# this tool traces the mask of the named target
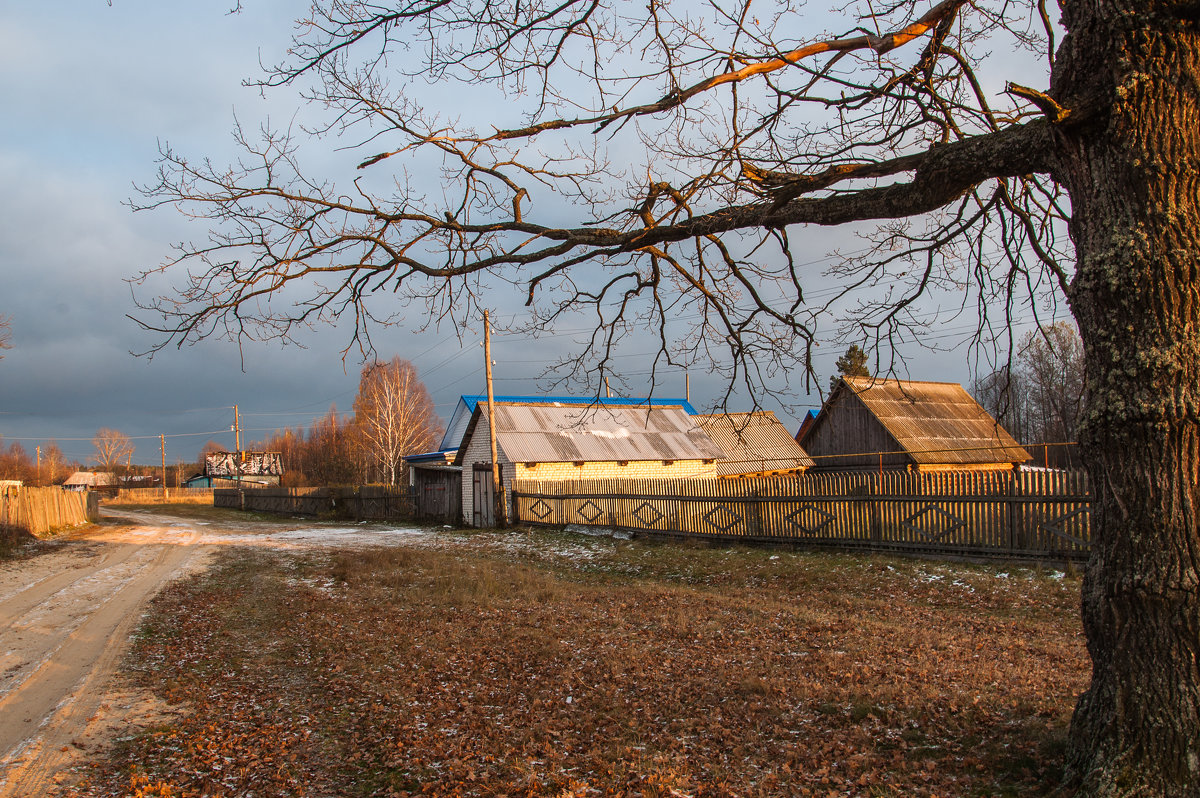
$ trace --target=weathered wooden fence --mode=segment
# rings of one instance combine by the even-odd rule
[[[560,525],[594,525],[657,534],[764,542],[791,542],[820,546],[959,555],[1082,558],[1090,546],[1089,493],[1083,472],[1000,472],[912,474],[903,472],[807,474],[803,476],[725,480],[658,480],[516,481],[512,494],[516,518],[522,523]]]
[[[98,518],[98,495],[92,492],[67,491],[59,487],[31,488],[0,488],[0,536],[13,537],[22,533],[40,535],[59,529],[86,524]]]
[[[267,487],[241,490],[233,489],[214,489],[214,506],[275,514],[342,517],[360,520],[407,520],[413,516],[413,494],[408,486],[362,486],[339,488],[315,487],[299,488]]]
[[[158,488],[123,488],[119,490],[115,497],[105,499],[105,504],[151,504],[172,503],[211,504],[213,500],[213,488],[167,488],[165,492],[162,487]]]

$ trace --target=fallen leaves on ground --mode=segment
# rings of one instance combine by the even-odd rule
[[[510,536],[456,536],[435,544],[326,554],[247,551],[225,554],[211,572],[168,589],[156,600],[131,657],[135,680],[188,711],[181,719],[128,741],[73,789],[74,796],[302,796],[353,795],[933,796],[1038,794],[1052,789],[1061,775],[1064,734],[1073,700],[1086,684],[1087,662],[1076,613],[1078,582],[1055,574],[854,556],[585,540],[549,534],[514,545]]]

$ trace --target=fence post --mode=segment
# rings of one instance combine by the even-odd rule
[[[882,510],[880,498],[882,491],[883,470],[876,474],[867,474],[867,490],[871,524],[870,534],[873,541],[879,541],[883,538]]]
[[[1023,519],[1023,503],[1019,500],[1022,494],[1021,485],[1021,472],[1013,470],[1010,482],[1010,488],[1006,500],[1009,510],[1009,548],[1015,551],[1021,550]]]

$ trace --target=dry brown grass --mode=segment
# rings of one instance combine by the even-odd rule
[[[1059,778],[1062,743],[1072,702],[1086,681],[1086,659],[1075,614],[1078,584],[1058,574],[913,561],[533,536],[514,546],[512,536],[457,536],[440,545],[301,556],[260,552],[227,555],[212,573],[169,590],[157,600],[137,645],[133,668],[137,681],[192,712],[173,726],[134,739],[77,791],[77,795],[410,795],[1025,795],[1049,792]]]

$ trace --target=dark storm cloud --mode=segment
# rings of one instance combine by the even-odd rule
[[[209,438],[231,447],[232,404],[239,404],[248,441],[279,428],[305,426],[335,404],[340,411],[351,410],[361,361],[354,350],[343,360],[347,330],[317,328],[301,339],[308,349],[253,342],[240,351],[230,342],[208,340],[198,346],[164,350],[151,360],[130,356],[156,342],[126,316],[137,313],[126,279],[163,261],[173,242],[207,235],[170,209],[133,215],[123,203],[134,193],[133,185],[152,181],[158,142],[166,141],[193,156],[210,156],[218,165],[236,158],[230,131],[235,113],[250,130],[269,117],[290,122],[306,112],[284,91],[264,99],[240,83],[285,50],[291,20],[306,4],[264,0],[233,16],[209,0],[176,3],[121,0],[112,4],[10,4],[0,9],[0,98],[8,116],[0,136],[0,314],[12,317],[14,346],[0,363],[0,437],[28,448],[55,438],[68,456],[86,461],[92,453],[91,438],[99,427],[113,427],[136,439],[138,462],[158,461],[158,434],[167,435],[168,461],[190,460]],[[398,327],[373,334],[380,359],[397,355],[413,360],[444,418],[449,415],[459,394],[483,391],[480,325],[413,333],[426,319],[413,307]],[[500,334],[494,339],[498,393],[535,393],[545,364],[565,357],[584,337],[569,332],[538,340]],[[616,364],[633,394],[646,393],[653,340],[640,345],[635,335]],[[916,378],[966,379],[965,359],[958,353],[912,373]],[[357,161],[354,153],[337,153],[334,142],[309,142],[304,155],[322,167]],[[719,379],[692,372],[693,403],[701,408],[724,390]],[[520,293],[496,294],[493,307],[501,318],[523,312]],[[683,373],[661,372],[657,395],[683,394]],[[804,397],[800,376],[783,374],[777,382]],[[819,352],[818,367],[829,368],[844,346]],[[824,232],[808,237],[805,250],[826,251]],[[793,426],[785,409],[767,399],[765,404]],[[933,356],[917,353],[917,361],[934,363]]]

